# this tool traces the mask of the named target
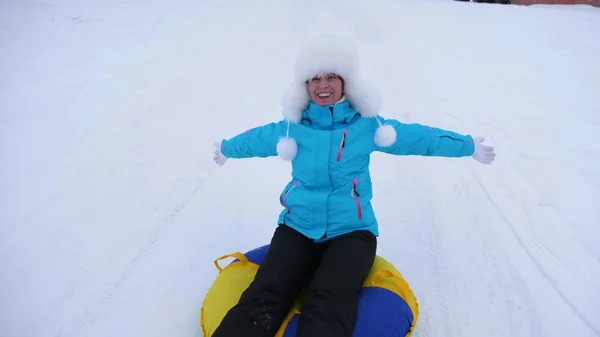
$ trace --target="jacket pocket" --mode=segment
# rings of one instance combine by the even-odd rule
[[[354,178],[353,182],[353,186],[351,190],[350,194],[352,198],[355,202],[356,203],[358,219],[362,219],[362,207],[359,199],[360,195],[357,190],[358,180],[358,178]]]
[[[291,211],[287,204],[288,198],[291,192],[298,186],[299,182],[300,181],[295,181],[292,186],[285,191],[281,198],[281,203],[287,210],[288,215]]]
[[[341,159],[342,153],[345,146],[346,139],[347,135],[347,130],[345,130],[344,129],[342,138],[340,142],[339,149],[338,147],[337,161],[340,161]]]

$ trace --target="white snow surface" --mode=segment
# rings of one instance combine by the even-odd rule
[[[0,337],[200,336],[199,315],[203,298],[217,274],[212,260],[229,252],[246,251],[268,243],[276,226],[279,193],[290,177],[290,165],[278,158],[230,160],[221,168],[212,161],[212,142],[281,118],[280,97],[292,78],[294,53],[305,40],[320,33],[341,33],[357,42],[362,52],[361,71],[384,100],[383,116],[484,137],[496,149],[496,162],[485,166],[468,157],[458,159],[372,155],[373,202],[381,229],[378,254],[394,263],[411,285],[422,307],[416,337],[600,336],[600,152],[596,141],[600,128],[600,9],[587,6],[507,6],[435,0],[316,1],[168,0],[124,1],[2,0],[0,10]]]

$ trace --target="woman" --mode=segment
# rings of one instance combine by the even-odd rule
[[[407,124],[378,116],[379,102],[362,84],[358,75],[358,56],[350,42],[337,37],[314,40],[301,51],[296,62],[295,79],[288,89],[283,101],[285,120],[257,127],[215,145],[215,161],[221,166],[230,158],[268,157],[277,155],[292,162],[292,179],[285,187],[280,196],[282,211],[267,254],[250,286],[242,295],[238,304],[228,312],[213,337],[271,337],[276,334],[299,293],[306,289],[296,337],[352,337],[357,314],[358,300],[362,285],[375,260],[378,231],[377,221],[371,204],[372,190],[369,168],[370,154],[375,151],[398,155],[411,155],[457,157],[471,156],[482,163],[490,164],[496,158],[493,149],[482,144],[483,139],[418,124]]]

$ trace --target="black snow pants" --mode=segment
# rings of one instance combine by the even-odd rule
[[[306,289],[306,296],[302,306],[296,337],[352,337],[357,315],[359,293],[375,259],[377,239],[370,231],[356,231],[325,242],[317,243],[284,224],[278,226],[271,241],[269,249],[253,281],[237,303],[226,315],[212,337],[274,337],[300,292]]]

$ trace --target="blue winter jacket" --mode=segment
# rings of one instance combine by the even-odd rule
[[[298,152],[292,163],[292,178],[280,194],[280,203],[284,207],[279,216],[279,224],[286,224],[317,242],[324,241],[355,230],[370,230],[374,235],[379,236],[377,220],[371,204],[372,187],[369,169],[370,154],[375,151],[398,155],[415,155],[452,157],[471,156],[474,151],[473,138],[452,132],[417,124],[405,124],[393,119],[386,120],[380,117],[364,118],[346,101],[324,107],[312,103],[302,112],[302,122],[290,124],[289,135],[298,143]],[[280,138],[286,135],[287,121],[283,120],[252,129],[222,142],[222,154],[229,158],[244,158],[277,156],[276,145]],[[396,142],[389,147],[378,147],[374,141],[374,135],[379,123],[373,118],[379,118],[382,123],[394,126],[397,132]]]

